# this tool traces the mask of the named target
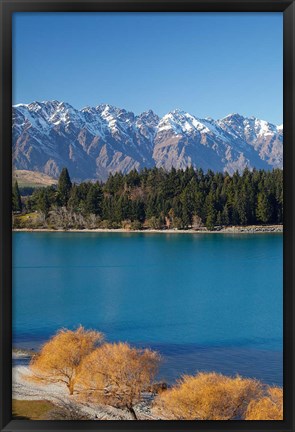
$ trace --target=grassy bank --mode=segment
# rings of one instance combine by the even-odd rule
[[[54,404],[45,400],[18,400],[12,399],[12,413],[13,419],[20,420],[44,420],[49,411],[56,407]]]

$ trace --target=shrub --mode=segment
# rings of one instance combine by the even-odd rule
[[[278,387],[269,387],[265,396],[257,400],[251,401],[248,407],[246,414],[246,420],[283,420],[283,389]]]
[[[142,392],[151,384],[157,371],[160,359],[157,353],[147,349],[143,350],[130,347],[127,343],[119,343],[115,344],[104,344],[86,357],[83,361],[79,378],[79,383],[85,391],[81,396],[99,403],[105,403],[114,407],[125,408],[131,413],[134,419],[138,419],[134,410],[134,405],[140,401],[142,396]]]
[[[153,216],[154,217],[152,217],[146,221],[146,225],[148,228],[155,229],[161,229],[163,226],[163,224],[160,218],[157,218]]]
[[[262,396],[263,386],[259,381],[252,379],[245,379],[238,376],[234,378],[215,373],[199,373],[195,376],[185,376],[178,382],[176,386],[160,394],[155,401],[154,410],[168,419],[183,420],[227,420],[240,419],[244,418],[249,402],[253,399]]]
[[[30,368],[33,374],[30,379],[47,383],[64,383],[72,396],[80,369],[80,367],[83,359],[96,348],[98,343],[102,341],[103,337],[101,333],[90,330],[86,330],[80,326],[75,332],[67,329],[61,330],[46,343],[43,346],[39,354],[33,357],[30,364]]]
[[[142,224],[138,221],[133,221],[130,226],[130,229],[133,230],[141,230],[142,228]]]

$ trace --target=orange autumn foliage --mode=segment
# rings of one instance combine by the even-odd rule
[[[156,399],[154,405],[154,412],[161,415],[166,419],[181,420],[227,420],[240,419],[244,418],[249,402],[253,399],[259,398],[263,393],[263,386],[259,381],[252,379],[246,379],[239,376],[234,378],[215,373],[199,373],[195,376],[185,376],[172,388],[160,394]]]
[[[98,344],[103,340],[103,334],[96,331],[86,330],[81,325],[77,330],[73,331],[66,329],[62,329],[43,346],[39,354],[35,355],[30,364],[30,369],[32,373],[30,379],[41,382],[48,383],[64,383],[67,387],[71,395],[73,394],[77,378],[80,368],[82,360],[96,348]]]
[[[265,396],[257,400],[251,401],[248,407],[246,414],[246,420],[283,420],[283,389],[278,387],[269,387]]]
[[[157,353],[147,349],[142,350],[130,347],[127,343],[117,343],[113,344],[107,343],[98,348],[83,360],[81,370],[79,377],[79,384],[85,389],[84,398],[100,403],[111,405],[115,407],[126,408],[136,420],[136,414],[133,408],[135,404],[141,400],[143,391],[152,383],[158,368],[160,357]]]
[[[65,329],[61,330],[43,346],[39,354],[35,355],[30,364],[32,375],[26,379],[47,383],[64,383],[71,395],[77,390],[80,394],[80,402],[87,401],[109,405],[119,408],[127,409],[135,420],[137,418],[135,405],[142,400],[143,392],[152,392],[154,387],[154,380],[161,359],[158,353],[147,349],[136,349],[125,343],[108,343],[102,344],[103,335],[97,331],[87,330],[80,326],[77,330],[73,331]],[[210,373],[199,373],[194,376],[184,376],[172,387],[159,393],[154,400],[152,407],[153,413],[162,419],[171,420],[283,420],[283,389],[278,387],[270,387],[257,380],[244,378],[239,376],[231,377],[212,372]]]

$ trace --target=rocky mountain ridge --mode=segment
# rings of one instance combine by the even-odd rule
[[[120,172],[126,173],[133,169],[139,170],[145,167],[150,168],[154,166],[169,170],[173,167],[183,169],[189,166],[217,171],[226,171],[231,174],[237,170],[242,171],[247,167],[261,169],[283,168],[283,128],[253,117],[248,118],[237,114],[231,114],[222,119],[216,120],[209,118],[201,119],[181,110],[174,110],[161,118],[150,110],[139,115],[105,104],[78,110],[67,103],[56,101],[46,101],[27,104],[20,104],[13,106],[13,165],[15,169],[38,171],[57,178],[62,168],[66,165],[72,178],[78,181],[90,179],[105,180],[110,173]]]

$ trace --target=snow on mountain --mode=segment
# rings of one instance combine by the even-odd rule
[[[200,119],[182,110],[175,110],[160,118],[150,110],[139,115],[105,104],[94,107],[88,107],[78,110],[67,103],[55,101],[13,105],[13,164],[15,168],[42,172],[57,178],[63,166],[68,166],[71,177],[76,180],[95,179],[105,180],[110,173],[121,172],[126,173],[133,169],[149,168],[155,166],[169,170],[173,167],[183,169],[190,166],[232,173],[236,170],[257,168],[270,169],[278,167],[282,168],[283,160],[283,128],[253,117],[246,118],[238,114],[231,114],[222,119],[216,121],[210,118]]]
[[[257,119],[256,117],[245,118],[237,114],[232,114],[218,121],[219,124],[223,130],[228,132],[232,137],[239,139],[255,149],[261,160],[266,162],[271,168],[282,168],[283,164],[283,126],[276,126],[266,121]]]

